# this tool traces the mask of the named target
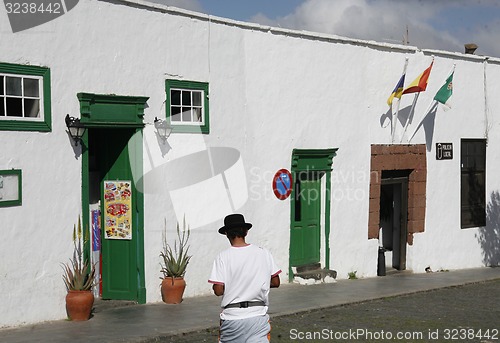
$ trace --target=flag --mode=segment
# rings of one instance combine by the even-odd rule
[[[391,106],[392,104],[393,99],[396,98],[400,99],[402,95],[403,91],[405,76],[405,74],[403,74],[400,79],[387,101],[388,105]]]
[[[405,89],[402,94],[406,94],[425,91],[427,86],[427,82],[433,65],[433,61],[430,66],[423,72]]]
[[[435,100],[443,104],[449,108],[451,108],[451,107],[448,101],[451,96],[452,96],[453,88],[453,78],[454,72],[452,72],[448,78],[446,80],[444,85],[439,89],[434,98],[434,100]]]

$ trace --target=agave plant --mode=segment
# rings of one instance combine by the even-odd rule
[[[187,266],[192,256],[188,255],[189,247],[187,244],[190,236],[190,231],[189,227],[186,228],[185,220],[184,219],[183,224],[182,234],[178,222],[177,224],[177,235],[178,241],[176,240],[173,248],[167,243],[166,234],[166,229],[163,235],[163,249],[160,254],[163,260],[161,263],[161,271],[164,276],[159,278],[163,279],[169,277],[173,278],[178,277],[183,277],[186,271]]]
[[[91,290],[93,285],[95,273],[95,266],[91,264],[87,257],[86,259],[83,253],[83,247],[88,240],[88,236],[83,238],[80,216],[78,222],[78,227],[74,226],[73,233],[74,250],[72,259],[70,259],[70,263],[63,264],[64,273],[63,280],[68,291],[73,290]]]

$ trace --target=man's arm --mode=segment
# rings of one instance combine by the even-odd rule
[[[274,275],[276,276],[272,276],[270,282],[270,287],[273,288],[278,288],[280,285],[280,280],[279,275]]]
[[[213,288],[212,286],[215,295],[218,296],[222,296],[224,293],[224,284],[213,284]]]

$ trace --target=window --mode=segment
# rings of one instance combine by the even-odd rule
[[[0,63],[0,130],[18,130],[41,131],[51,131],[50,76],[50,69],[43,67]]]
[[[483,139],[462,139],[461,144],[461,227],[466,228],[482,226],[486,226],[486,194],[485,190],[486,168],[486,141]]]
[[[166,116],[168,121],[172,128],[172,132],[204,133],[209,134],[209,116],[208,93],[208,83],[190,81],[170,80],[166,80]]]

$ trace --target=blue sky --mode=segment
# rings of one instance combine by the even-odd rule
[[[465,43],[474,43],[479,46],[475,54],[500,57],[500,0],[494,0],[289,0],[149,0],[156,2],[227,18],[287,28],[332,34],[353,38],[393,43],[402,43],[404,34],[408,25],[410,45],[425,48],[463,52]]]
[[[296,7],[304,1],[302,0],[250,0],[246,1],[228,0],[200,0],[199,2],[206,13],[233,19],[245,21],[249,21],[253,17],[259,13],[263,13],[267,16],[273,18],[287,15]]]

